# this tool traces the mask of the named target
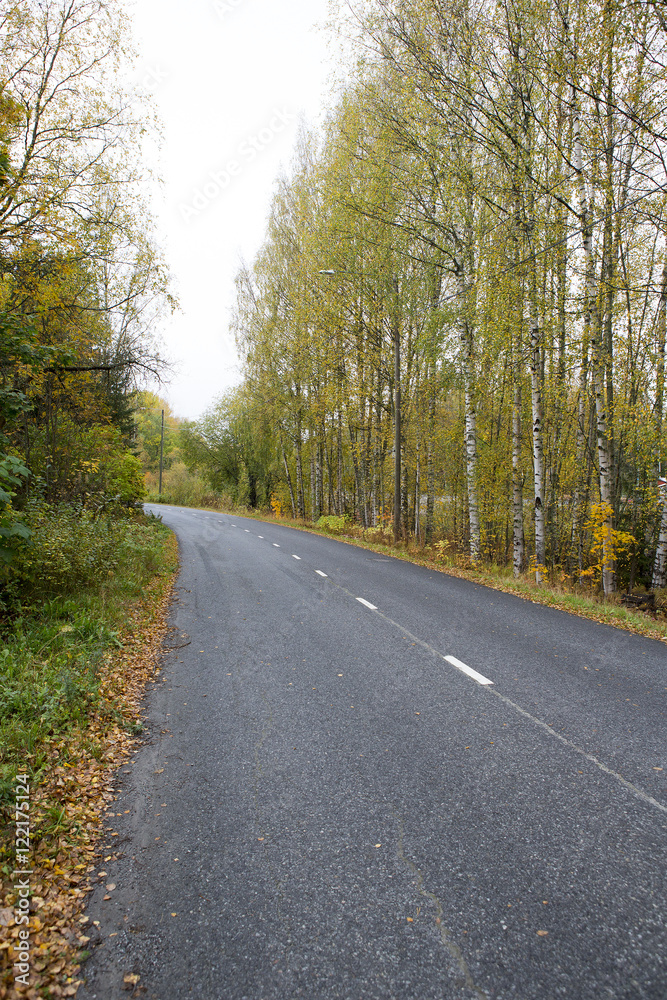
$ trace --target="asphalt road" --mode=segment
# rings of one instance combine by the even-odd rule
[[[118,1000],[124,988],[157,1000],[334,1000],[557,1000],[663,1000],[667,997],[666,756],[667,646],[352,546],[279,526],[208,512],[163,506],[159,512],[179,537],[182,566],[172,624],[176,626],[158,683],[147,701],[147,741],[121,773],[102,876],[87,911],[100,925],[79,1000]]]

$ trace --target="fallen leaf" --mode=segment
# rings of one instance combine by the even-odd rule
[[[123,982],[128,984],[135,985],[139,982],[140,976],[137,974],[126,974],[123,979]]]
[[[0,909],[0,926],[9,927],[12,920],[14,916],[14,911],[8,908]]]
[[[134,635],[133,643],[125,642],[121,653],[104,653],[105,670],[101,671],[100,698],[124,717],[120,725],[105,714],[91,715],[86,733],[66,739],[46,738],[41,748],[46,764],[30,805],[39,830],[46,810],[54,804],[67,805],[67,812],[73,823],[56,838],[37,838],[32,859],[34,904],[39,907],[39,918],[31,914],[29,927],[34,940],[34,983],[25,994],[27,1000],[37,1000],[37,996],[74,997],[83,980],[76,978],[82,948],[90,942],[79,932],[83,925],[81,914],[90,887],[79,886],[84,870],[95,884],[99,862],[97,851],[111,848],[103,840],[120,836],[108,827],[115,813],[114,776],[118,767],[128,765],[123,773],[132,774],[127,756],[134,752],[135,738],[125,731],[125,724],[138,718],[140,697],[155,671],[155,662],[167,628],[166,619],[169,609],[171,577],[157,577],[148,587],[140,603],[130,612],[124,633]],[[2,938],[0,933],[0,997],[5,997],[9,968]],[[9,897],[0,895],[0,920],[6,907],[14,916]],[[135,991],[138,978],[124,985],[128,993]],[[26,760],[34,764],[34,754],[26,754]],[[86,922],[99,929],[100,921]]]
[[[538,930],[537,933],[538,936],[543,936],[541,937],[547,936],[549,932],[545,930]]]
[[[116,884],[114,883],[108,883],[106,887],[107,891],[111,892],[116,889]]]

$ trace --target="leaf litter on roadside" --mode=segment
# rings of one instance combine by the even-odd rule
[[[111,817],[103,815],[115,798],[116,771],[139,745],[137,729],[142,717],[142,700],[148,683],[159,680],[157,664],[168,630],[167,619],[176,572],[156,576],[129,617],[123,646],[105,654],[105,669],[101,684],[103,701],[112,710],[97,712],[85,730],[52,739],[46,749],[47,762],[31,789],[30,812],[31,836],[31,896],[29,921],[31,965],[30,986],[16,985],[13,971],[20,928],[14,924],[16,889],[10,877],[13,869],[12,841],[4,838],[0,853],[3,876],[0,904],[0,926],[4,927],[0,947],[0,1000],[34,1000],[75,996],[82,980],[78,977],[91,940],[82,911],[102,860],[113,860],[99,846]],[[175,536],[170,539],[172,566],[177,564]]]

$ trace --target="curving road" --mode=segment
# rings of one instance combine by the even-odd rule
[[[178,534],[182,566],[172,624],[177,628],[147,708],[148,739],[121,774],[104,872],[88,908],[99,929],[78,1000],[117,1000],[126,989],[155,1000],[334,1000],[557,1000],[664,1000],[667,995],[666,740],[667,646],[339,542],[280,526],[204,511],[160,506],[161,517]]]

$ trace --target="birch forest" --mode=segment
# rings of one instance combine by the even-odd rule
[[[422,543],[447,545],[473,563],[512,567],[514,574],[596,587],[607,596],[620,588],[663,588],[667,582],[665,363],[667,295],[667,67],[667,17],[663,3],[605,0],[372,0],[347,5],[337,21],[346,54],[345,76],[323,132],[314,138],[304,127],[291,172],[278,180],[262,250],[238,275],[234,329],[243,360],[243,381],[200,422],[193,437],[215,458],[221,479],[241,481],[248,501],[313,521],[332,516]]]

